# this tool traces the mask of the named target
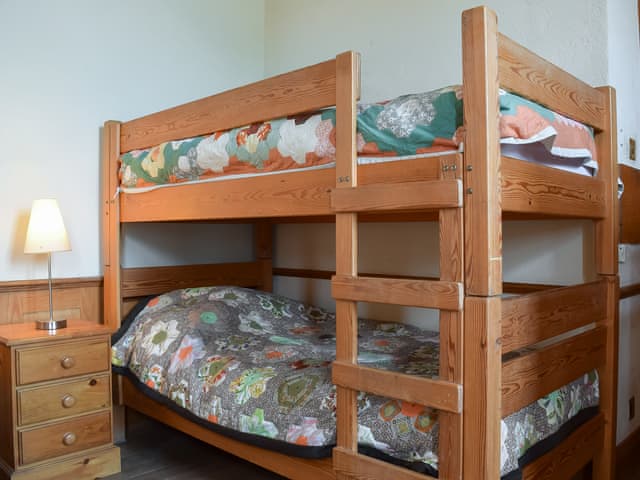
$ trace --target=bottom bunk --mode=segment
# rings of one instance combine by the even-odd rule
[[[221,447],[291,478],[308,476],[308,469],[320,469],[319,476],[332,476],[330,456],[335,443],[335,388],[331,383],[331,362],[335,357],[335,316],[328,312],[264,292],[228,287],[207,287],[180,290],[153,298],[133,310],[114,339],[113,362],[117,372],[125,374],[124,404],[178,428]],[[593,371],[588,373],[581,372],[569,383],[509,414],[501,423],[502,436],[501,469],[504,478],[519,478],[523,471],[539,470],[542,460],[558,450],[549,451],[601,417],[598,413],[598,375]],[[362,452],[433,476],[437,475],[438,411],[405,402],[362,394],[359,400],[359,442]],[[439,337],[436,333],[401,324],[361,321],[359,332],[359,363],[382,369],[429,377],[438,377]],[[565,298],[563,289],[542,293],[546,305],[553,305],[553,297]],[[594,307],[589,299],[582,308],[574,309],[575,316]],[[285,455],[287,467],[271,465]],[[597,283],[583,288],[601,290]]]

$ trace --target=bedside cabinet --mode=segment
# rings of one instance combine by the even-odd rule
[[[35,329],[33,322],[0,326],[0,479],[22,480],[61,479],[83,480],[104,477],[120,471],[120,450],[113,445],[110,358],[110,331],[102,325],[81,321],[69,321],[68,327],[52,333]]]

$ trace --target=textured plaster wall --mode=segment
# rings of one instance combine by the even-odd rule
[[[0,280],[46,278],[46,256],[22,254],[28,216],[33,198],[57,197],[68,230],[73,251],[53,255],[53,273],[57,278],[101,275],[100,246],[100,127],[106,119],[126,120],[259,79],[264,74],[264,0],[187,0],[85,1],[1,0],[0,5],[0,141],[2,147],[0,185]],[[167,239],[166,244],[184,248],[181,235],[175,230],[157,235]],[[237,228],[225,237],[213,235],[218,241],[239,242]],[[135,227],[130,231],[133,247],[142,233]],[[202,250],[216,254],[210,239]],[[181,261],[184,250],[168,259]]]

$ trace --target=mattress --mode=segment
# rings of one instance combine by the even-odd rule
[[[332,108],[316,112],[277,119],[198,137],[166,142],[147,149],[128,152],[121,156],[120,174],[121,188],[126,192],[140,192],[162,186],[330,167],[335,165],[335,134],[336,110]],[[423,156],[455,153],[463,148],[463,110],[462,87],[454,86],[424,93],[405,95],[386,102],[358,105],[357,124],[357,147],[359,163],[408,160]],[[535,162],[585,175],[594,175],[597,169],[593,133],[591,129],[516,95],[500,91],[500,130],[503,153],[516,158]]]
[[[302,457],[317,458],[330,456],[336,440],[336,393],[331,381],[331,363],[335,356],[335,316],[330,312],[273,294],[233,287],[209,287],[179,290],[147,300],[134,310],[113,339],[112,362],[115,371],[129,376],[142,391],[189,418],[216,431],[255,445]],[[438,467],[438,411],[423,406],[360,392],[358,399],[358,443],[363,453],[435,475]],[[598,401],[598,378],[595,372],[581,377],[502,420],[501,470],[503,475],[516,474],[526,456],[555,438],[588,414],[595,412]],[[439,334],[402,324],[359,320],[359,364],[426,377],[438,377]]]

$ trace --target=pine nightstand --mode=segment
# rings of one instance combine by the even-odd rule
[[[23,480],[48,479],[92,479],[120,472],[120,450],[113,445],[110,356],[110,331],[102,325],[77,320],[69,322],[69,326],[52,334],[46,331],[36,330],[32,322],[0,326],[0,479]]]

